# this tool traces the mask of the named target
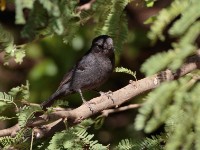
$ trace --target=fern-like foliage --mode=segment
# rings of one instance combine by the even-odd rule
[[[169,110],[166,110],[166,105],[171,103],[171,96],[173,92],[177,87],[178,86],[175,80],[174,82],[166,83],[162,84],[161,86],[149,94],[147,98],[146,97],[144,105],[143,107],[139,109],[139,113],[136,119],[136,123],[135,126],[137,130],[140,130],[144,128],[145,132],[150,133],[148,132],[152,132],[155,129],[165,121],[166,117],[168,117]],[[151,116],[153,117],[149,120],[148,118],[152,117]],[[168,92],[165,92],[166,91]]]
[[[60,99],[56,101],[55,101],[53,105],[54,106],[58,106],[63,105],[64,106],[68,106],[69,102],[65,100],[60,100]]]
[[[159,127],[163,124],[167,124],[165,129],[169,136],[165,146],[165,150],[174,150],[182,148],[183,149],[194,149],[194,147],[199,147],[199,145],[195,138],[200,136],[199,131],[198,123],[199,123],[198,119],[200,104],[198,101],[199,94],[198,90],[200,90],[200,84],[195,80],[199,80],[190,76],[182,77],[179,81],[174,81],[167,83],[162,84],[159,88],[150,93],[145,102],[143,106],[139,109],[139,113],[136,118],[135,127],[139,130],[144,129],[145,132],[149,133],[153,131]]]
[[[53,1],[49,0],[43,1],[44,0],[39,0],[34,2],[33,7],[30,14],[29,19],[23,30],[22,35],[27,38],[32,39],[36,38],[40,36],[47,36],[52,35],[54,34],[63,36],[63,39],[65,43],[72,40],[78,30],[79,20],[79,16],[80,15],[75,12],[75,8],[78,2],[74,0],[70,1],[63,1],[65,0],[59,1],[60,0]]]
[[[172,44],[173,49],[172,49],[167,52],[159,53],[153,56],[146,61],[142,66],[141,71],[145,73],[147,74],[145,75],[150,75],[155,73],[166,68],[171,68],[169,69],[175,70],[179,68],[187,57],[195,53],[197,48],[195,44],[196,39],[198,38],[200,33],[199,28],[200,26],[199,21],[196,20],[200,17],[198,6],[200,4],[198,0],[175,0],[168,8],[161,11],[158,15],[156,19],[151,27],[151,30],[148,35],[151,40],[155,42],[159,37],[160,40],[164,40],[164,36],[162,33],[169,23],[175,18],[180,15],[180,19],[176,20],[175,22],[169,30],[169,35],[177,38],[180,36],[179,42],[175,43]],[[159,64],[158,62],[159,59]]]
[[[8,50],[9,46],[12,50],[14,46],[13,45],[14,40],[13,37],[9,32],[4,29],[2,25],[0,25],[0,32],[1,30],[0,35],[0,51],[3,51],[6,47]]]
[[[188,56],[195,53],[196,49],[196,47],[192,45],[184,45],[184,47],[182,46],[177,47],[173,50],[169,50],[168,52],[164,52],[156,54],[152,56],[148,59],[145,62],[142,66],[141,69],[141,71],[146,73],[146,75],[151,75],[160,71],[164,69],[169,68],[173,70],[175,70],[179,68],[183,63],[187,56]]]
[[[41,107],[37,106],[25,106],[21,108],[17,115],[18,117],[18,122],[20,127],[24,127],[28,120],[34,117],[33,116],[34,113],[42,110]]]
[[[8,94],[0,92],[0,112],[2,112],[8,108],[12,106],[16,107],[15,108],[16,113],[17,112],[21,112],[25,109],[26,109],[25,107],[20,109],[19,108],[18,103],[22,101],[14,101],[17,100],[28,100],[29,96],[29,84],[27,80],[26,85],[22,85],[11,89],[9,93]],[[0,119],[1,120],[7,120],[16,118],[16,116],[12,117],[1,116]]]
[[[181,13],[181,18],[175,22],[171,28],[170,27],[169,33],[174,36],[179,36],[184,34],[196,20],[200,17],[200,13],[199,8],[198,6],[200,5],[200,1],[196,0],[192,0],[188,1],[186,6],[188,6],[184,8]]]
[[[103,144],[99,144],[97,140],[93,140],[91,139],[95,136],[91,134],[90,134],[86,131],[86,127],[88,127],[88,123],[90,124],[93,122],[86,120],[80,124],[75,127],[70,128],[65,131],[59,132],[61,133],[56,133],[53,137],[50,142],[50,144],[48,147],[49,150],[58,149],[76,149],[80,150],[83,149],[100,150],[98,149],[105,150],[109,147],[105,146],[101,145]]]
[[[30,96],[29,89],[29,83],[30,82],[26,81],[26,85],[23,85],[12,88],[9,92],[9,94],[13,97],[15,98],[13,99],[20,98],[18,99],[28,100]]]
[[[27,2],[19,0],[15,0],[16,9],[16,13],[15,20],[16,24],[24,24],[24,27],[21,33],[22,37],[31,40],[29,41],[35,40],[49,36],[57,35],[62,36],[64,44],[71,42],[83,24],[87,22],[89,19],[93,19],[96,25],[96,34],[106,34],[111,36],[114,40],[115,49],[119,52],[122,51],[122,45],[126,40],[128,33],[127,18],[123,10],[128,4],[132,0],[104,0],[106,1],[97,0],[92,6],[91,10],[78,12],[76,8],[77,8],[77,1],[75,0],[68,1],[64,0],[44,0],[46,1],[40,0],[34,1],[32,0]],[[21,63],[24,56],[27,44],[15,46],[13,40],[8,40],[11,44],[7,46],[6,55],[5,54],[6,62],[10,57],[15,57],[16,62]],[[24,7],[30,9],[26,21],[23,11]]]
[[[126,16],[124,12],[123,11],[125,7],[126,7],[131,0],[108,0],[100,1],[102,0],[97,0],[92,7],[92,9],[91,10],[82,12],[80,18],[81,16],[81,21],[84,22],[92,18],[97,23],[97,27],[96,31],[97,35],[106,34],[111,36],[114,40],[115,49],[119,52],[122,51],[122,46],[125,41],[126,43],[128,33],[128,29]]]
[[[81,145],[88,147],[90,149],[96,150],[101,149],[103,150],[104,148],[105,150],[109,147],[105,146],[101,145],[103,144],[99,144],[97,140],[92,141],[94,140],[91,139],[95,136],[93,134],[89,134],[86,130],[87,129],[81,128],[75,130],[77,130],[75,133],[79,139],[80,139],[82,144]]]
[[[188,30],[183,36],[180,40],[179,44],[183,47],[190,44],[193,45],[194,45],[196,40],[198,37],[200,33],[199,29],[200,27],[200,21],[195,21],[197,22],[194,22]]]
[[[23,11],[23,9],[27,8],[30,9],[34,6],[33,5],[34,0],[25,1],[19,0],[15,0],[16,13],[15,18],[15,23],[18,24],[25,24],[26,22]]]
[[[168,135],[168,137],[165,141],[164,149],[168,150],[189,149],[200,149],[199,143],[197,140],[200,135],[198,118],[199,112],[199,104],[198,97],[200,96],[198,91],[200,87],[198,80],[199,75],[199,71],[195,71],[194,73],[181,78],[177,81],[168,82],[163,84],[148,95],[143,105],[139,110],[139,113],[136,118],[135,127],[138,130],[143,130],[147,133],[150,133],[154,131],[164,124],[165,126],[165,131]],[[149,33],[150,38],[154,43],[157,39],[164,40],[163,32],[167,25],[174,21],[168,32],[170,36],[180,39],[172,44],[172,49],[167,52],[159,53],[153,56],[144,63],[141,69],[146,75],[150,75],[156,73],[161,70],[168,68],[175,71],[182,65],[187,57],[196,53],[198,48],[196,41],[200,34],[200,24],[198,19],[200,16],[200,12],[198,6],[200,5],[200,1],[196,0],[174,0],[167,9],[161,10],[153,24]]]
[[[148,35],[148,36],[152,41],[154,44],[158,39],[163,40],[165,40],[165,38],[163,34],[163,32],[167,25],[179,15],[180,15],[181,12],[187,8],[185,7],[189,7],[190,2],[189,1],[191,0],[174,0],[168,8],[161,10],[157,16],[155,21],[151,27],[151,29]]]
[[[45,16],[49,16],[48,15],[47,11],[43,8],[43,5],[39,2],[41,1],[35,1],[33,5],[33,7],[30,13],[29,18],[26,24],[23,29],[22,34],[23,37],[31,39],[35,39],[36,37],[36,35],[41,36],[44,34],[44,36],[50,34],[50,32],[48,32],[48,30],[42,34],[38,34],[40,33],[39,31],[45,30],[47,28],[48,24],[48,18]],[[49,1],[44,1],[47,2]]]
[[[72,131],[64,131],[60,133],[56,133],[53,137],[50,142],[50,145],[48,147],[49,150],[58,149],[62,149],[66,148],[66,149],[68,148],[69,149],[73,147],[76,148],[78,148],[78,146],[74,147],[75,143],[74,142],[75,136]],[[80,146],[79,149],[81,148]]]
[[[7,65],[9,64],[8,61],[10,58],[14,57],[14,60],[18,63],[22,63],[23,58],[25,55],[25,53],[24,46],[20,45],[22,46],[17,46],[14,44],[14,40],[13,35],[9,32],[0,24],[0,52],[3,51],[5,51],[4,60],[5,63],[3,64]]]
[[[129,69],[122,67],[116,67],[115,70],[115,72],[121,72],[126,73],[131,75],[137,80],[136,76],[136,72],[134,72]]]
[[[101,20],[105,21],[101,24],[100,23],[97,32],[99,34],[106,34],[112,36],[114,40],[114,44],[116,48],[117,51],[122,51],[122,45],[126,40],[126,38],[128,34],[127,22],[125,14],[123,14],[123,11],[125,7],[130,1],[131,0],[111,0],[109,3],[112,5],[107,5],[106,9],[105,6],[105,5],[103,6],[104,10],[101,17],[104,18]],[[104,9],[108,10],[106,11]]]
[[[136,141],[129,139],[125,139],[120,141],[118,145],[115,149],[120,150],[141,150],[145,149],[152,150],[163,150],[164,148],[162,144],[163,143],[165,142],[167,137],[164,135],[160,135],[162,136],[151,136],[151,138],[146,138],[142,140]]]
[[[62,14],[63,18],[64,31],[63,34],[63,42],[67,44],[67,43],[71,42],[74,37],[75,37],[81,26],[81,21],[80,14],[78,14],[75,10],[77,3],[77,1],[68,1],[67,0],[67,4],[65,4],[66,2],[62,2],[64,3],[59,5],[63,8]]]
[[[5,93],[0,92],[0,112],[2,112],[6,109],[12,104],[13,105],[17,108],[17,106],[13,100],[13,97],[12,96]]]
[[[134,142],[128,139],[124,139],[122,140],[121,140],[116,148],[116,149],[121,150],[130,150],[134,148]]]
[[[13,148],[18,149],[29,149],[30,144],[28,140],[28,137],[30,137],[30,133],[31,133],[29,129],[20,129],[22,130],[18,131],[16,135],[15,136],[15,137],[8,136],[2,137],[0,137],[0,148],[3,149],[15,149]]]
[[[166,145],[166,150],[173,149],[177,149],[181,147],[181,148],[186,149],[199,149],[199,143],[197,140],[200,135],[199,130],[199,120],[197,119],[199,114],[199,108],[200,104],[198,101],[200,86],[200,84],[195,84],[194,81],[190,81],[190,83],[186,85],[183,85],[178,91],[175,96],[176,98],[175,100],[178,106],[178,107],[173,109],[177,109],[177,112],[181,110],[183,111],[179,114],[179,118],[176,124],[176,125],[173,126],[172,130],[171,135]],[[176,121],[171,119],[167,124],[168,125],[172,126],[172,123]],[[184,94],[180,92],[185,92],[185,94]],[[184,145],[181,144],[184,143]],[[195,130],[190,130],[193,129]]]

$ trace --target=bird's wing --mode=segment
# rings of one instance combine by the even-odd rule
[[[73,75],[74,69],[73,67],[69,72],[64,75],[63,79],[60,83],[60,84],[58,88],[59,89],[65,84],[71,81]]]
[[[87,57],[89,57],[89,55],[84,55],[86,56],[82,57],[83,58],[79,61],[78,62],[75,67],[75,70],[78,71],[84,71],[89,65],[90,64],[86,61],[88,61]]]
[[[89,65],[89,63],[85,60],[88,60],[84,58],[88,57],[88,55],[84,55],[86,56],[82,57],[82,59],[78,61],[78,63],[66,74],[65,75],[58,88],[59,89],[65,84],[69,83],[72,79],[75,73],[81,71],[81,72],[85,70]]]

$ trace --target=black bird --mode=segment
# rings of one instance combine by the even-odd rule
[[[64,77],[55,93],[51,95],[49,99],[41,104],[41,107],[45,110],[53,104],[55,100],[76,92],[78,92],[80,95],[82,99],[83,103],[87,104],[83,97],[82,92],[82,91],[95,89],[96,88],[103,84],[109,77],[112,73],[114,68],[115,59],[114,54],[114,49],[113,42],[112,38],[107,35],[102,35],[97,37],[92,41],[92,45],[88,52],[79,60],[76,64]],[[91,110],[92,110],[90,106],[88,105],[90,109]]]

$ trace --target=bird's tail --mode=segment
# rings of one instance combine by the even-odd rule
[[[51,106],[51,104],[52,106],[55,101],[56,100],[64,96],[66,96],[72,92],[68,91],[68,92],[63,89],[59,89],[61,90],[58,90],[53,94],[50,96],[48,100],[44,101],[41,105],[42,109],[45,110],[46,110],[46,108]]]
[[[46,108],[51,106],[52,104],[53,106],[54,101],[60,97],[59,95],[60,93],[61,92],[57,91],[49,97],[48,100],[44,101],[41,105],[42,109],[45,110],[46,110]]]

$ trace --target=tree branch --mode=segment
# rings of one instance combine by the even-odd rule
[[[107,117],[109,114],[118,112],[125,111],[130,109],[134,109],[139,107],[142,105],[140,104],[129,104],[131,105],[121,107],[114,109],[107,109],[102,111],[102,115],[101,116]]]
[[[87,105],[84,105],[84,104],[77,108],[72,110],[56,110],[53,112],[49,114],[44,114],[40,116],[35,118],[27,123],[27,127],[34,128],[34,134],[36,138],[40,138],[45,137],[48,135],[51,135],[57,131],[63,130],[65,127],[63,122],[64,118],[69,124],[70,122],[72,126],[80,122],[85,119],[90,117],[95,114],[102,112],[104,109],[104,112],[108,109],[115,107],[117,107],[124,103],[128,101],[132,98],[146,91],[151,90],[159,86],[160,84],[161,83],[165,81],[169,81],[177,79],[186,74],[189,73],[194,70],[200,68],[200,54],[194,56],[189,58],[183,66],[174,73],[170,70],[162,71],[162,72],[142,79],[137,81],[130,81],[130,83],[126,86],[114,92],[110,95],[114,101],[114,104],[113,102],[108,96],[104,95],[94,98],[91,100],[89,102],[94,111],[93,114],[90,110]],[[18,131],[13,127],[8,129],[0,130],[0,136],[4,136]],[[119,112],[120,111],[127,110],[122,107],[123,108],[118,108]],[[7,134],[1,134],[7,130],[13,130],[6,133]],[[52,122],[50,124],[44,125],[48,122]],[[43,125],[42,128],[39,126]]]
[[[16,134],[20,129],[19,124],[17,124],[11,127],[6,129],[0,130],[0,137],[6,136],[10,136],[14,137]]]

